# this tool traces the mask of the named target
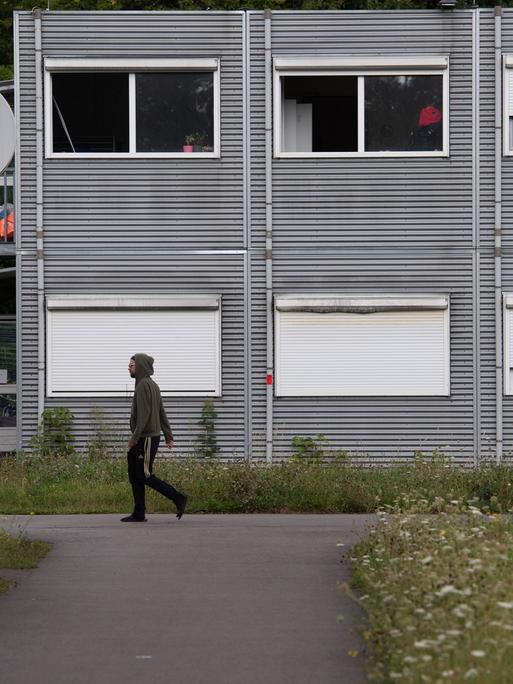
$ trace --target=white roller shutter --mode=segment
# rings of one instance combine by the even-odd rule
[[[513,138],[512,134],[513,124],[513,63],[513,56],[508,55],[504,57],[503,100],[503,121],[504,155],[511,155],[513,152]]]
[[[355,297],[350,300],[354,311],[341,310],[341,304],[327,298],[325,307],[318,298],[305,300],[305,310],[289,309],[283,301],[276,303],[276,393],[280,396],[366,396],[449,395],[449,325],[448,304],[430,310],[425,308],[427,298],[420,306],[417,300],[399,300],[395,297],[387,311],[387,299],[381,298],[377,307],[376,300],[361,300],[365,307],[358,313]],[[311,311],[313,300],[320,308],[321,312]],[[433,304],[442,301],[439,297],[430,299]]]
[[[47,392],[49,396],[125,396],[133,390],[134,381],[128,375],[127,367],[130,356],[138,352],[147,353],[155,358],[155,379],[164,395],[221,395],[220,352],[220,300],[213,299],[176,298],[171,301],[155,298],[138,302],[136,298],[81,298],[74,303],[65,298],[49,300],[47,319]],[[141,304],[151,305],[142,309]],[[112,308],[114,301],[117,308]]]
[[[503,296],[503,302],[504,306],[503,313],[503,336],[504,380],[504,394],[508,395],[513,394],[513,294],[506,292]]]

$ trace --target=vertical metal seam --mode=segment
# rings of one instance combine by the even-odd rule
[[[45,341],[44,334],[45,330],[44,309],[44,254],[43,231],[43,97],[42,74],[42,11],[38,7],[33,10],[35,33],[34,37],[35,47],[35,74],[36,96],[36,214],[37,274],[38,328],[38,420],[40,420],[44,409],[45,393]]]
[[[20,143],[20,130],[19,51],[19,13],[14,13],[14,85],[16,132],[15,165],[14,174],[14,194],[13,199],[14,207],[15,227],[16,303],[16,446],[17,450],[22,450],[22,424],[23,390],[22,386],[23,370],[22,339],[22,280],[21,273],[22,265],[21,242],[21,212],[20,189],[21,164]]]
[[[265,253],[266,275],[266,363],[267,367],[266,388],[266,459],[268,463],[272,462],[273,448],[273,403],[274,381],[273,350],[272,262],[272,164],[273,160],[272,117],[272,56],[271,52],[272,42],[271,32],[272,24],[272,11],[267,9],[264,13],[264,28],[265,42],[264,47],[265,59],[265,193],[266,216],[265,220],[266,238],[265,243],[266,249]]]
[[[247,12],[242,12],[242,19],[243,102],[243,185],[244,257],[244,402],[245,406],[244,417],[245,430],[244,435],[244,448],[246,460],[251,460],[252,456],[252,331],[251,323],[252,307],[251,250],[251,157],[250,152],[251,146],[250,105],[249,101],[250,87],[250,20]]]
[[[473,199],[472,216],[472,266],[473,276],[472,280],[473,300],[473,379],[474,395],[473,399],[474,465],[479,464],[481,447],[481,419],[480,415],[481,405],[480,358],[481,351],[480,338],[480,102],[480,10],[477,8],[472,11],[472,103],[473,107],[472,126],[472,195]]]
[[[494,48],[495,56],[495,158],[494,201],[495,247],[494,251],[495,269],[495,314],[496,358],[496,464],[502,463],[503,448],[503,380],[502,337],[502,273],[501,250],[502,246],[501,233],[502,205],[501,192],[502,179],[501,175],[502,153],[502,109],[501,105],[502,87],[502,58],[501,27],[502,7],[496,5],[494,22],[495,34]]]

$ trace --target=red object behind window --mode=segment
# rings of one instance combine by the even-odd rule
[[[419,121],[418,123],[419,127],[424,127],[432,124],[437,123],[442,120],[442,115],[439,109],[433,106],[427,106],[422,109],[419,114]]]
[[[0,219],[0,241],[5,241],[5,237],[6,225],[7,223],[7,241],[13,241],[14,237],[14,213],[12,212],[7,215],[7,219],[4,218]]]
[[[270,374],[268,374],[266,378],[266,381],[267,385],[272,385],[273,383],[273,376]]]

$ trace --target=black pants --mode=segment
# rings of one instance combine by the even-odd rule
[[[134,502],[134,508],[133,515],[136,517],[144,517],[145,513],[145,485],[146,485],[157,491],[172,501],[177,505],[183,501],[184,495],[179,492],[171,485],[152,474],[153,464],[159,446],[160,436],[155,437],[141,438],[136,445],[129,450],[127,454],[129,480],[132,487]]]

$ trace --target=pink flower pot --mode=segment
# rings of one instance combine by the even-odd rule
[[[183,145],[183,152],[188,153],[192,153],[193,151],[193,145]]]

